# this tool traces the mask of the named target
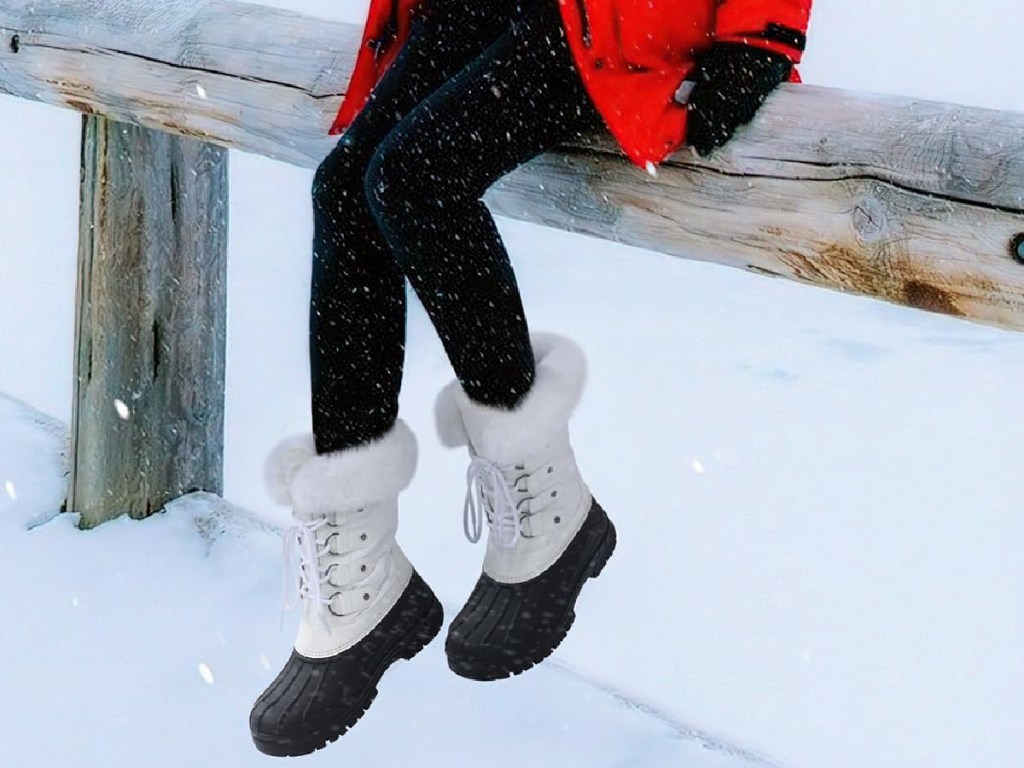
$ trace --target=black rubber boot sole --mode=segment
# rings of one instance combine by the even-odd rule
[[[547,658],[563,641],[575,621],[575,605],[584,583],[600,575],[615,549],[617,539],[615,527],[595,500],[584,523],[564,553],[543,573],[531,580],[516,584],[501,583],[482,573],[465,607],[452,622],[446,643],[446,653],[450,669],[459,676],[478,681],[494,681],[523,673]]]
[[[306,755],[324,747],[341,737],[362,717],[377,696],[377,686],[388,668],[398,660],[410,660],[427,646],[439,633],[443,623],[443,608],[433,593],[414,570],[409,584],[396,604],[368,636],[342,654],[326,659],[308,659],[294,651],[283,670],[257,701],[250,717],[250,727],[254,744],[261,753],[280,757]],[[301,712],[313,715],[306,721],[284,723]],[[276,727],[267,727],[269,719]]]

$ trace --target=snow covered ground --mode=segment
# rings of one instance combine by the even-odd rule
[[[292,637],[277,630],[280,581],[280,532],[215,496],[199,493],[172,503],[167,512],[143,524],[123,518],[89,534],[78,531],[74,515],[51,516],[62,498],[62,426],[13,400],[0,396],[0,463],[6,475],[0,530],[5,552],[0,565],[0,592],[10,620],[0,625],[0,645],[4,659],[0,687],[9,698],[1,728],[3,766],[242,766],[277,763],[253,750],[245,724],[253,696],[288,653]],[[704,768],[734,768],[766,764],[755,757],[735,757],[660,713],[639,709],[620,692],[597,688],[561,664],[551,664],[500,689],[470,683],[448,673],[439,642],[413,664],[400,664],[389,673],[378,701],[339,747],[305,759],[311,765],[336,765],[341,760],[369,766],[416,765],[425,753],[454,766],[483,758],[494,766],[571,765],[580,757],[593,766],[690,764]],[[513,750],[505,748],[512,733],[517,733]]]
[[[604,575],[585,589],[576,626],[554,661],[516,680],[486,686],[459,680],[446,671],[439,643],[387,675],[375,706],[352,732],[308,764],[408,765],[673,766],[732,768],[761,762],[794,768],[1013,768],[1024,765],[1024,492],[1019,461],[1024,435],[1024,336],[499,219],[533,325],[577,337],[590,356],[591,382],[573,425],[581,465],[595,493],[620,527],[620,546]],[[0,767],[245,766],[267,763],[249,744],[246,717],[251,702],[286,657],[296,617],[278,632],[280,569],[278,527],[287,520],[258,485],[261,458],[275,439],[308,426],[305,314],[309,275],[308,173],[255,157],[233,154],[225,499],[190,497],[145,524],[122,520],[82,534],[71,515],[54,517],[63,497],[62,447],[70,410],[77,187],[77,117],[5,98],[0,101],[0,227],[5,248],[0,304],[0,409],[0,655],[0,689],[8,703],[0,720]],[[927,2],[818,4],[804,75],[810,82],[900,93],[1023,111],[1016,43],[1024,8],[1007,0]],[[413,305],[403,410],[421,442],[421,471],[403,500],[400,540],[452,615],[476,579],[483,552],[461,540],[464,457],[437,445],[429,405],[452,373],[421,309]],[[289,7],[358,21],[364,8],[297,0]],[[730,744],[748,752],[731,756],[706,745]]]

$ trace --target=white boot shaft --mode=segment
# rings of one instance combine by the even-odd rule
[[[468,478],[465,529],[472,542],[479,538],[484,521],[489,525],[489,532],[483,571],[497,582],[514,583],[530,580],[547,570],[562,554],[578,532],[590,509],[592,497],[580,474],[566,433],[563,439],[550,443],[547,448],[512,465],[501,466],[480,457],[473,457]]]
[[[285,534],[285,567],[297,549],[299,558],[299,596],[303,608],[295,647],[306,658],[326,658],[343,652],[365,637],[393,607],[407,586],[412,573],[411,565],[394,538],[397,525],[397,497],[348,513],[332,513],[313,521],[299,521]],[[286,572],[286,580],[293,575]]]
[[[553,334],[534,334],[531,338],[537,360],[534,384],[520,406],[513,410],[495,408],[472,402],[456,381],[450,384],[438,395],[435,411],[441,442],[450,446],[467,445],[471,456],[464,521],[467,538],[479,540],[484,519],[491,526],[483,571],[497,581],[513,584],[534,578],[555,562],[575,536],[590,509],[592,497],[579,472],[569,438],[568,421],[579,400],[585,382],[585,360],[581,349],[570,340]]]
[[[325,658],[337,655],[361,641],[387,614],[408,586],[413,569],[395,540],[398,521],[398,495],[410,484],[417,461],[416,438],[401,419],[390,431],[375,442],[328,454],[317,454],[310,433],[282,440],[269,454],[263,471],[268,490],[279,503],[292,506],[295,522],[284,535],[285,583],[298,581],[298,600],[303,608],[295,649],[307,658]],[[287,572],[295,564],[297,575]]]

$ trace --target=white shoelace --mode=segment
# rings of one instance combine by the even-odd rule
[[[323,587],[329,580],[327,572],[320,564],[321,557],[330,554],[330,547],[319,547],[315,532],[329,523],[325,517],[294,524],[285,531],[283,539],[283,565],[284,587],[281,616],[282,628],[285,613],[294,609],[301,603],[305,603],[314,616],[319,619],[324,629],[330,634],[331,630],[327,618],[327,609],[333,596],[325,597]],[[350,585],[347,589],[355,589],[368,584],[374,580],[377,569],[375,565],[367,576]],[[298,587],[294,601],[289,599],[289,584],[294,584],[293,575],[297,569]],[[375,545],[348,553],[354,556],[373,550]],[[299,557],[296,569],[295,555],[297,551]]]
[[[319,558],[330,550],[318,546],[316,531],[328,523],[325,517],[316,520],[294,524],[285,531],[283,542],[283,572],[284,590],[282,602],[281,621],[282,628],[285,613],[294,609],[303,601],[307,601],[312,606],[312,610],[321,620],[325,629],[329,629],[327,625],[325,607],[329,601],[324,599],[322,588],[327,579],[326,574],[322,572],[319,566]],[[298,587],[294,601],[289,599],[289,585],[293,583],[291,577],[296,568],[294,557],[296,550],[299,556],[298,567]]]
[[[464,532],[468,540],[473,543],[479,542],[482,533],[485,510],[489,508],[488,523],[497,544],[504,549],[513,549],[522,535],[522,523],[506,478],[497,464],[481,457],[473,457],[467,471],[467,489],[464,507]]]

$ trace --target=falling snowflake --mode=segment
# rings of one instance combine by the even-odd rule
[[[704,465],[698,460],[694,460],[692,463],[692,468],[695,473],[699,474],[703,474],[705,470]]]
[[[213,685],[214,679],[212,672],[208,665],[204,663],[200,663],[198,669],[200,675],[207,684]]]
[[[5,483],[5,490],[7,494],[13,501],[17,501],[15,487],[12,481],[8,480]]]
[[[201,84],[196,84],[196,91],[200,99],[207,99],[207,94],[205,90]]]
[[[647,173],[651,175],[652,177],[657,178],[658,174],[657,168],[652,161],[647,161],[645,166]]]
[[[114,404],[119,417],[123,420],[129,420],[131,413],[127,405],[121,399],[115,399]]]

